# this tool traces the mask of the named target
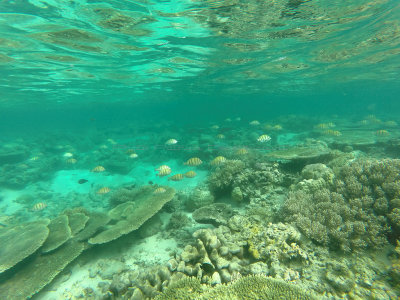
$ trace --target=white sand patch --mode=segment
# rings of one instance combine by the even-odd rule
[[[149,181],[161,185],[167,185],[179,189],[183,189],[194,188],[200,183],[206,180],[208,172],[204,170],[196,170],[196,168],[183,165],[176,160],[170,160],[163,163],[171,167],[172,171],[171,176],[178,173],[184,173],[190,170],[194,170],[198,175],[194,178],[185,178],[177,182],[167,180],[169,176],[159,177],[154,169],[159,166],[146,163],[137,164],[133,170],[128,175],[112,174],[107,172],[98,173],[94,173],[87,170],[63,170],[56,172],[54,178],[49,182],[48,187],[49,191],[63,195],[66,195],[72,192],[80,194],[87,194],[95,192],[102,187],[117,188],[125,184],[147,185]],[[89,181],[82,184],[77,183],[81,179],[85,179]]]
[[[83,291],[86,288],[92,288],[95,292],[98,288],[98,283],[101,281],[105,281],[98,277],[90,278],[89,273],[89,269],[87,265],[81,266],[77,264],[70,269],[68,274],[64,274],[56,278],[56,280],[43,291],[38,294],[35,299],[51,300],[68,299],[73,299],[84,296]]]
[[[137,264],[139,263],[147,266],[150,265],[164,265],[171,258],[170,253],[176,249],[177,245],[174,239],[162,239],[162,233],[160,233],[144,239],[143,239],[141,243],[133,246],[131,248],[124,256],[125,262],[128,266]]]
[[[27,193],[23,190],[17,190],[1,189],[0,192],[0,215],[7,215],[12,214],[24,207],[20,204],[15,202],[15,201],[18,197],[23,195]]]
[[[50,184],[49,188],[54,192],[63,195],[73,192],[81,194],[87,194],[93,191],[93,187],[97,189],[104,186],[111,188],[114,188],[124,184],[131,183],[133,180],[131,176],[116,174],[109,174],[108,172],[96,173],[91,172],[87,170],[63,170],[56,172],[54,177]],[[78,182],[80,179],[85,179],[89,181],[81,185]]]

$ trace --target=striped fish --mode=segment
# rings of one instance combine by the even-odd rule
[[[70,158],[66,160],[66,163],[70,164],[74,164],[77,163],[77,159],[73,158]]]
[[[43,202],[39,202],[39,203],[34,204],[32,208],[30,209],[33,211],[41,211],[47,207],[47,204]]]
[[[226,162],[226,158],[222,156],[217,156],[219,157],[214,158],[211,162],[210,164],[214,166],[218,166]]]
[[[197,166],[202,164],[202,162],[198,157],[194,157],[189,159],[183,164],[186,165],[193,166]]]
[[[161,165],[161,166],[155,169],[157,172],[158,170],[158,172],[157,176],[161,176],[160,177],[168,175],[171,173],[171,168],[169,166],[165,165]]]
[[[190,178],[194,178],[197,174],[193,171],[192,170],[187,172],[184,174],[185,177]]]
[[[153,193],[156,194],[161,194],[166,192],[166,189],[162,187],[159,187],[155,189]]]
[[[102,166],[97,166],[90,171],[93,172],[97,173],[105,171],[105,168]]]
[[[257,141],[262,142],[267,142],[271,140],[271,137],[266,134],[264,134],[260,136],[259,137],[257,140]]]
[[[238,155],[243,155],[248,154],[248,150],[245,148],[241,148],[237,150],[236,153]]]
[[[375,133],[376,136],[388,136],[389,134],[390,133],[386,130],[377,130]]]
[[[343,134],[339,131],[335,130],[327,130],[322,133],[325,135],[336,136],[340,136]]]
[[[111,191],[110,188],[106,187],[103,187],[99,189],[96,193],[100,195],[106,194],[110,192]]]
[[[182,174],[176,174],[168,178],[168,180],[177,181],[179,181],[183,179],[184,177],[184,175]]]

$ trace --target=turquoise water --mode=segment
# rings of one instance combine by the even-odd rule
[[[0,299],[110,299],[167,298],[181,277],[196,277],[204,286],[197,293],[192,286],[182,286],[188,297],[231,299],[220,290],[204,287],[225,284],[241,300],[239,277],[244,277],[249,287],[258,280],[277,280],[283,284],[283,299],[290,299],[289,292],[311,295],[321,299],[396,299],[400,294],[400,163],[399,159],[400,25],[400,5],[394,0],[322,1],[309,0],[263,1],[178,1],[0,0]],[[156,169],[164,164],[171,169],[164,174]],[[202,164],[186,163],[190,158],[199,158]],[[259,285],[256,299],[262,299]]]

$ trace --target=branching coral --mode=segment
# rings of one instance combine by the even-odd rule
[[[400,160],[358,160],[337,170],[335,177],[332,181],[311,179],[304,180],[294,187],[284,204],[283,211],[287,221],[294,223],[304,234],[319,243],[347,251],[354,249],[361,249],[382,247],[387,241],[388,233],[398,236],[399,205],[398,196],[400,192]],[[390,225],[394,225],[394,229],[390,230]]]

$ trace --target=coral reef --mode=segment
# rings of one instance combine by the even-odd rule
[[[290,185],[291,181],[290,177],[286,176],[279,170],[279,166],[277,163],[257,162],[252,165],[253,161],[249,161],[248,166],[243,162],[239,160],[230,160],[215,170],[210,176],[208,182],[210,191],[217,196],[229,195],[233,200],[237,202],[257,200],[265,201],[269,196],[269,194],[274,192],[278,187]]]
[[[29,149],[25,146],[18,144],[12,144],[12,143],[4,146],[0,148],[0,166],[6,164],[13,164],[21,162],[25,159],[29,158],[27,157]]]
[[[292,222],[307,236],[324,245],[328,245],[334,249],[338,248],[347,251],[358,249],[377,248],[384,246],[389,235],[398,236],[397,222],[398,203],[397,198],[400,193],[400,174],[400,160],[364,160],[359,159],[339,169],[334,175],[325,168],[318,167],[319,171],[310,172],[311,168],[316,169],[315,166],[305,168],[303,176],[314,178],[320,176],[319,179],[305,179],[293,187],[283,207],[283,212],[288,222]],[[393,230],[389,226],[393,224]],[[322,168],[326,171],[321,173]]]
[[[245,168],[245,163],[239,160],[228,160],[221,166],[215,169],[215,171],[209,176],[208,180],[208,184],[210,191],[217,195],[226,194],[230,194],[234,187],[232,185],[234,180]]]
[[[229,284],[218,285],[214,288],[207,285],[202,285],[200,280],[192,277],[184,278],[169,286],[166,291],[156,297],[155,300],[184,299],[219,299],[223,300],[240,299],[311,299],[316,299],[314,295],[310,292],[305,291],[293,285],[269,277],[257,275],[258,276],[248,276],[242,277]]]
[[[245,169],[241,172],[233,179],[232,184],[233,189],[231,193],[233,197],[238,197],[237,194],[240,194],[243,200],[248,201],[255,199],[259,199],[262,201],[268,198],[269,193],[273,192],[276,188],[286,184],[284,175],[279,169],[279,165],[276,163],[256,163],[253,167]]]
[[[61,215],[50,221],[48,226],[50,233],[46,240],[41,249],[43,253],[49,252],[55,250],[71,238],[72,234],[72,230],[69,226],[69,217],[66,215]]]
[[[118,238],[122,235],[138,228],[162,208],[163,204],[169,201],[174,196],[175,190],[169,187],[164,194],[153,194],[154,188],[153,186],[143,188],[135,202],[128,202],[117,206],[107,214],[97,213],[90,213],[83,209],[76,209],[70,210],[50,221],[46,220],[23,224],[8,228],[0,228],[0,239],[2,246],[0,250],[0,273],[3,272],[0,281],[0,299],[24,299],[32,296],[53,280],[53,278],[86,249],[90,247],[88,241],[101,243]],[[29,257],[28,261],[22,265],[13,267],[24,258]],[[104,229],[107,223],[114,220],[118,221],[109,228]],[[127,224],[125,228],[120,227],[120,223]],[[95,235],[102,227],[103,231]]]
[[[175,191],[172,187],[165,187],[166,191],[163,193],[154,193],[155,187],[151,186],[147,186],[142,188],[141,192],[136,195],[135,200],[123,203],[113,208],[108,214],[112,221],[113,219],[113,224],[111,224],[95,236],[89,239],[89,244],[100,244],[109,242],[121,236],[129,233],[139,228],[146,221],[152,217],[162,208],[164,204],[171,200],[174,197]]]
[[[2,245],[0,248],[0,273],[4,272],[35,252],[46,240],[49,234],[49,230],[47,226],[49,222],[47,219],[39,221],[17,225],[10,228],[4,228],[0,229],[0,244]]]
[[[390,274],[392,278],[392,283],[396,290],[400,293],[400,241],[398,240],[397,239],[397,244],[395,250],[394,258],[392,260],[392,264],[390,270]]]
[[[190,220],[185,214],[177,212],[172,214],[170,219],[166,227],[166,230],[177,230],[182,228],[190,224]]]
[[[36,160],[32,158],[25,161],[21,163],[11,164],[5,164],[0,167],[0,186],[7,188],[16,189],[22,189],[28,185],[39,181],[49,179],[53,175],[53,171],[56,170],[60,163],[59,159],[52,157],[41,157]]]
[[[185,199],[184,203],[186,211],[192,212],[197,209],[211,204],[214,203],[214,197],[206,187],[197,187],[188,195],[187,199]]]
[[[302,145],[300,145],[286,149],[274,151],[267,153],[267,157],[268,157],[280,160],[295,161],[306,161],[309,163],[312,161],[321,161],[328,157],[331,151],[325,142],[309,139]]]
[[[229,219],[229,218],[233,216],[234,212],[230,205],[222,203],[213,203],[215,204],[208,205],[198,209],[193,212],[192,216],[195,221],[199,223],[210,224],[217,226],[222,225],[226,225]]]
[[[37,255],[27,263],[13,276],[2,282],[0,282],[0,299],[24,299],[29,298],[40,290],[45,286],[72,261],[79,256],[85,247],[83,243],[70,241],[66,244],[55,251],[45,255]]]

